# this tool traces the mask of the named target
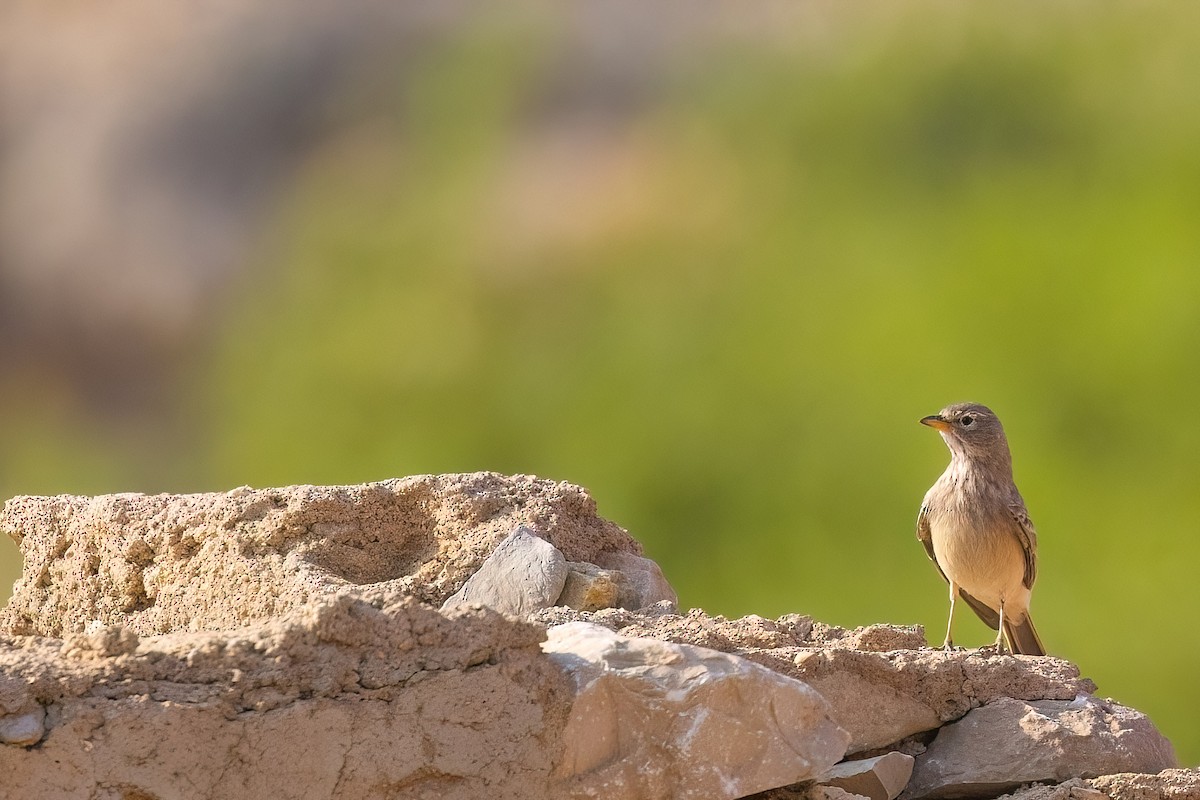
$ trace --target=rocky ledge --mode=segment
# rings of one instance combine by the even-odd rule
[[[1095,695],[1095,687],[1072,664],[1056,659],[931,650],[919,628],[879,625],[848,631],[798,616],[728,620],[695,610],[680,614],[670,584],[629,533],[598,515],[592,498],[578,486],[528,477],[480,473],[410,478],[346,487],[295,487],[189,495],[14,498],[0,515],[0,528],[19,544],[26,566],[0,622],[0,794],[7,797],[167,800],[171,798],[798,798],[826,800],[1005,796],[1014,800],[1171,800],[1200,797],[1200,772],[1177,769],[1170,745],[1143,714]]]

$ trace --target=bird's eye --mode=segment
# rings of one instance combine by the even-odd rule
[[[972,415],[966,415],[961,418],[961,424],[965,427],[970,427],[974,423],[975,419]]]

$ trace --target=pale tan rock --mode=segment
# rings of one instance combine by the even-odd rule
[[[811,778],[842,758],[849,736],[830,719],[827,703],[802,682],[789,679],[737,657],[703,648],[623,636],[596,625],[577,622],[551,628],[542,649],[572,676],[577,694],[564,731],[564,755],[556,774],[564,780],[563,791],[568,796],[635,800],[733,798]]]
[[[624,599],[633,595],[633,590],[627,578],[619,571],[602,569],[596,565],[578,562],[570,562],[562,592],[554,604],[584,611],[596,611],[607,608],[621,607]]]
[[[618,526],[598,516],[593,499],[579,486],[524,476],[473,473],[460,475],[419,476],[352,486],[241,489],[212,494],[19,497],[9,500],[0,514],[0,528],[18,543],[26,566],[9,605],[0,614],[0,631],[51,636],[85,632],[89,625],[122,625],[141,636],[174,631],[219,630],[277,617],[320,596],[356,586],[378,586],[439,604],[460,588],[504,538],[520,525],[529,526],[572,561],[596,563],[616,551],[640,556],[641,546]]]
[[[905,788],[913,771],[914,757],[898,752],[892,752],[872,758],[844,761],[833,766],[817,779],[818,784],[834,787],[875,800],[894,800]]]
[[[904,798],[993,797],[1026,782],[1043,781],[1059,782],[1072,778],[1099,776],[1119,772],[1156,772],[1176,765],[1172,746],[1143,714],[1119,705],[1083,695],[1072,701],[1022,701],[1003,697],[970,712],[961,719],[942,728],[925,753],[919,756]]]
[[[677,607],[678,597],[656,562],[631,552],[622,550],[611,550],[598,554],[595,563],[602,568],[619,572],[625,578],[615,606],[636,610],[664,602],[669,603],[673,608]]]
[[[543,629],[484,609],[466,609],[446,615],[396,593],[377,592],[370,596],[329,595],[278,619],[226,632],[180,633],[143,637],[131,653],[105,654],[104,648],[68,650],[60,639],[0,636],[0,702],[34,702],[48,710],[46,734],[36,748],[0,747],[0,797],[58,800],[106,796],[107,787],[123,787],[114,797],[339,800],[378,797],[498,798],[551,800],[551,775],[573,689],[563,674],[539,650]]]
[[[1197,800],[1200,796],[1200,769],[1165,769],[1155,774],[1139,773],[1121,773],[1102,776],[1086,781],[1087,785],[1102,792],[1113,800]]]
[[[872,800],[862,795],[852,793],[839,787],[829,786],[815,785],[802,795],[807,800]]]
[[[463,586],[442,605],[443,610],[461,605],[478,604],[513,616],[524,616],[534,611],[553,605],[562,593],[568,574],[568,563],[560,551],[522,525],[500,542],[475,573],[471,575]]]
[[[931,649],[892,649],[901,645],[920,646],[925,637],[919,628],[877,625],[850,631],[817,623],[796,614],[773,620],[753,616],[733,621],[694,610],[682,616],[651,608],[638,612],[617,610],[588,613],[555,607],[538,613],[537,619],[550,625],[575,620],[594,622],[627,635],[657,638],[735,653],[781,673],[807,682],[831,703],[834,719],[852,735],[849,753],[888,747],[911,735],[936,728],[991,700],[1006,697],[1067,700],[1096,689],[1092,681],[1080,677],[1077,666],[1054,658],[998,656],[976,651],[947,652]],[[884,650],[855,649],[863,644]]]
[[[1082,779],[1072,779],[1060,784],[1033,784],[1001,796],[995,800],[1109,800],[1107,795],[1089,786]]]

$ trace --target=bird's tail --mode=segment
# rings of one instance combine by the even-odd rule
[[[1026,614],[1023,621],[1015,625],[1010,623],[1008,619],[1004,619],[1004,634],[1012,651],[1018,654],[1044,656],[1046,652],[1037,633],[1030,615]]]

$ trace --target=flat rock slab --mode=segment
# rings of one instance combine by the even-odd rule
[[[828,705],[812,688],[741,658],[705,648],[624,636],[593,624],[576,622],[550,628],[543,650],[572,677],[577,693],[563,734],[564,755],[557,773],[564,781],[564,793],[572,797],[602,797],[609,800],[730,799],[815,777],[841,758],[850,736],[830,719]]]
[[[962,719],[942,727],[925,753],[918,756],[911,782],[904,794],[904,798],[989,798],[1027,782],[1056,781],[1126,772],[1154,773],[1177,765],[1171,745],[1140,712],[1097,698],[1083,695],[1071,701],[1024,701],[1002,697],[968,713]]]
[[[520,526],[530,527],[571,561],[598,563],[641,554],[641,546],[620,527],[598,516],[592,496],[576,485],[524,476],[475,473],[458,475],[420,476],[352,486],[299,486],[186,495],[121,494],[100,496],[13,497],[0,515],[0,529],[16,541],[24,557],[24,572],[9,604],[0,614],[0,632],[59,637],[98,626],[124,625],[142,636],[175,631],[222,630],[278,617],[316,597],[353,587],[372,586],[397,590],[438,605],[461,587],[503,539]]]

